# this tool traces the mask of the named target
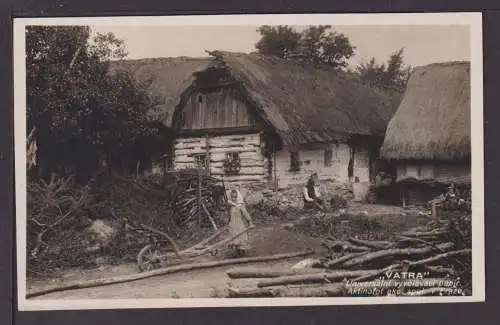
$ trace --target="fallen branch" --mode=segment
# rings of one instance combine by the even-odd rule
[[[247,232],[253,228],[248,227],[242,231],[232,236],[200,250],[196,252],[194,251],[184,252],[184,254],[188,253],[187,254],[196,256],[203,255],[215,249],[216,248],[221,246],[227,243],[232,241]]]
[[[452,275],[456,275],[457,273],[454,269],[448,268],[441,266],[436,266],[424,265],[425,269],[435,273],[443,273]]]
[[[437,228],[431,231],[421,232],[413,231],[409,231],[401,233],[402,236],[411,237],[432,237],[439,236],[449,233],[447,232],[449,231]]]
[[[293,258],[307,256],[315,253],[311,250],[306,251],[258,257],[254,257],[233,259],[187,264],[164,268],[146,272],[129,275],[87,281],[83,281],[67,284],[33,292],[27,294],[25,298],[31,298],[55,292],[87,288],[110,285],[119,283],[130,282],[152,277],[175,273],[183,271],[187,271],[200,269],[217,267],[236,264],[271,261],[276,260]]]
[[[344,283],[336,283],[334,284],[316,286],[283,286],[259,288],[229,288],[229,298],[245,298],[268,297],[336,297],[343,296],[346,292]]]
[[[209,237],[200,242],[195,245],[184,250],[183,249],[183,253],[188,252],[190,252],[194,250],[199,250],[205,248],[205,245],[211,241],[218,237],[228,230],[228,228],[226,227],[221,229]]]
[[[391,257],[406,257],[423,255],[427,254],[432,253],[435,249],[431,247],[425,247],[423,248],[391,249],[377,251],[368,253],[363,255],[359,257],[354,258],[343,263],[342,266],[347,268],[368,263],[382,258]],[[454,245],[451,243],[445,243],[437,246],[440,250],[444,250],[451,249]]]
[[[328,240],[322,242],[322,245],[330,250],[336,251],[357,252],[367,252],[372,250],[372,248],[359,246],[358,245],[354,245],[350,243],[341,241],[334,241],[332,242]]]
[[[171,236],[161,231],[146,225],[142,224],[141,225],[142,228],[162,236],[166,238],[170,243],[171,244],[174,251],[174,253],[179,259],[183,259],[183,257],[180,253],[180,251],[177,245]]]
[[[367,252],[362,252],[360,253],[353,253],[345,255],[333,260],[324,263],[326,268],[332,269],[340,265],[344,262],[353,258],[361,256],[367,254]]]
[[[437,244],[432,242],[427,241],[420,238],[411,237],[405,236],[398,236],[399,239],[406,242],[413,242],[420,243],[437,248]]]
[[[410,266],[417,266],[435,262],[444,259],[454,256],[458,255],[467,254],[471,254],[473,250],[469,249],[465,249],[463,250],[458,250],[436,255],[428,258],[417,261],[412,262],[411,261]]]
[[[237,288],[232,287],[228,288],[228,298],[246,298],[253,297],[251,298],[273,297],[278,297],[282,296],[282,287],[278,287],[256,288]]]
[[[285,276],[267,280],[263,280],[256,285],[259,287],[264,287],[280,285],[299,284],[312,283],[331,282],[351,278],[355,278],[360,276],[374,273],[379,271],[377,270],[357,270],[355,271],[335,271],[324,273],[326,272],[312,274],[302,275],[297,275]]]
[[[273,278],[292,275],[309,274],[317,274],[319,269],[306,269],[274,268],[270,267],[266,268],[257,268],[234,268],[227,271],[226,274],[229,278],[233,279],[252,278]]]
[[[353,244],[367,247],[377,249],[387,249],[393,245],[393,243],[386,241],[374,241],[362,240],[355,238],[350,237],[352,238],[347,239]]]
[[[218,228],[215,222],[207,208],[204,202],[201,202],[201,205],[209,220],[213,228],[214,228],[217,232]]]

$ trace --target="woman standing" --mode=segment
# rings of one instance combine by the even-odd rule
[[[246,229],[255,227],[251,218],[246,208],[241,196],[237,190],[232,190],[230,194],[229,206],[229,210],[230,218],[228,227],[229,229],[229,236],[232,237],[238,235]],[[241,253],[248,249],[248,233],[244,233],[231,241],[229,245],[230,248],[235,249],[237,253]]]

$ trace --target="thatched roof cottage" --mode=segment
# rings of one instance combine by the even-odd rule
[[[470,62],[449,62],[447,63],[438,63],[416,68],[409,80],[405,94],[397,111],[388,126],[384,142],[380,152],[381,157],[395,163],[397,167],[396,183],[422,183],[431,184],[435,187],[452,183],[459,185],[470,185],[471,132],[470,73]],[[421,191],[412,190],[407,193],[411,200],[429,200]],[[432,195],[432,191],[423,191]]]
[[[335,179],[340,181],[357,180],[361,182],[369,182],[372,176],[372,163],[378,155],[378,150],[383,140],[387,124],[394,113],[397,105],[386,96],[362,84],[355,78],[344,73],[327,68],[313,67],[258,54],[246,54],[215,51],[211,53],[213,59],[207,67],[194,73],[192,82],[182,93],[172,117],[172,126],[176,135],[173,151],[173,168],[180,169],[200,165],[213,175],[222,177],[228,182],[262,182],[271,181],[281,187],[303,182],[315,170],[321,178]]]
[[[208,67],[212,60],[208,58],[175,57],[177,58],[153,58],[129,60],[112,61],[109,69],[111,74],[118,70],[129,72],[136,81],[147,89],[155,105],[154,109],[149,113],[152,120],[161,122],[167,126],[171,125],[172,112],[180,100],[180,95],[194,80],[194,72],[202,70]]]

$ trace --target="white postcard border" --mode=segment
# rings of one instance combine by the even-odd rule
[[[16,216],[18,310],[64,310],[87,309],[165,308],[220,307],[342,305],[399,304],[430,303],[477,302],[485,301],[484,209],[483,105],[482,17],[481,13],[406,13],[402,14],[337,14],[228,15],[148,17],[141,16],[131,17],[28,18],[14,18],[14,109]],[[473,251],[472,260],[473,292],[472,296],[458,297],[374,297],[352,298],[348,297],[336,298],[257,298],[239,299],[217,298],[157,299],[99,299],[77,300],[26,300],[26,293],[26,108],[25,25],[88,25],[111,26],[202,26],[247,25],[259,26],[263,24],[313,25],[322,24],[353,26],[389,26],[400,25],[404,26],[453,25],[470,25],[471,67],[471,116],[472,189],[473,216],[472,221],[472,243]]]

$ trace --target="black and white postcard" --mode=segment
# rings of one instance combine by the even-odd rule
[[[482,25],[480,13],[430,13],[422,14],[231,15],[156,17],[28,18],[14,20],[16,223],[19,310],[330,305],[441,303],[485,301],[484,260]]]

